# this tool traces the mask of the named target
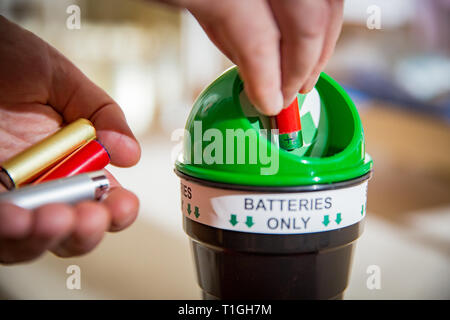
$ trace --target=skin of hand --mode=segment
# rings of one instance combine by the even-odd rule
[[[111,157],[111,163],[117,166],[128,167],[137,163],[140,157],[140,147],[127,124],[122,110],[106,93],[94,84],[66,58],[55,49],[33,34],[12,23],[0,15],[0,163],[58,130],[62,126],[79,118],[87,118],[93,123],[97,131],[97,138],[107,149]],[[99,243],[106,231],[119,231],[130,225],[137,216],[139,201],[133,193],[121,187],[117,181],[109,174],[113,188],[106,199],[101,202],[85,201],[73,206],[61,203],[48,204],[31,211],[6,203],[0,203],[0,263],[10,264],[32,260],[48,250],[62,257],[76,256],[89,252]]]
[[[167,3],[186,8],[192,13],[211,40],[230,60],[238,66],[248,97],[259,111],[267,115],[276,115],[293,101],[297,92],[306,93],[313,89],[321,72],[332,54],[342,26],[343,0],[224,0],[220,1],[208,0],[159,0]]]

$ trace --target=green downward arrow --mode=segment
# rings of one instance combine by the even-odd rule
[[[330,215],[324,215],[324,219],[322,223],[326,226],[330,223],[329,216]]]
[[[234,227],[238,222],[236,216],[237,215],[231,214],[231,217],[229,221]]]
[[[200,215],[199,210],[199,209],[196,205],[195,207],[195,212],[194,213],[197,219]]]
[[[191,205],[189,202],[187,206],[187,211],[189,215],[190,215],[192,211],[191,210]]]
[[[342,222],[341,213],[337,213],[337,215],[336,220],[335,220],[337,224],[340,224],[341,220]]]
[[[254,225],[253,218],[251,216],[247,216],[246,222],[245,223],[249,228],[253,226]]]

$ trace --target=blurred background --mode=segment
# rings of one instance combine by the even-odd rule
[[[129,169],[110,168],[122,184],[136,193],[141,201],[140,217],[132,227],[118,234],[107,234],[98,248],[86,256],[70,259],[61,259],[48,254],[33,262],[12,266],[0,266],[0,298],[13,299],[201,299],[200,290],[196,283],[194,267],[187,237],[182,230],[178,180],[173,171],[173,160],[178,140],[170,138],[174,129],[183,127],[193,101],[202,89],[232,64],[211,43],[193,18],[187,12],[156,3],[137,0],[0,0],[0,13],[46,40],[70,59],[92,80],[105,90],[120,104],[143,148],[142,158],[138,165]],[[334,55],[325,71],[342,84],[352,97],[360,111],[367,141],[365,147],[374,159],[375,171],[369,186],[366,228],[357,245],[350,282],[345,297],[351,299],[450,299],[450,0],[346,0],[343,30]],[[82,290],[66,289],[67,267],[74,264],[81,267]],[[371,290],[366,286],[368,267],[378,265],[381,272],[381,289]],[[73,3],[80,8],[81,22],[79,30],[66,28],[66,21],[73,11],[66,11]]]

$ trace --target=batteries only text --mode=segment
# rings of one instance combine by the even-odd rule
[[[291,212],[323,210],[327,210],[332,208],[332,197],[326,197],[324,198],[320,197],[308,199],[309,198],[291,199],[280,199],[272,198],[274,199],[266,198],[262,199],[254,198],[244,198],[243,208],[247,211],[270,211],[287,212]]]

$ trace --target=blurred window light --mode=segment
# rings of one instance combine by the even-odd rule
[[[150,127],[155,111],[155,93],[151,67],[143,63],[124,63],[117,66],[112,95],[113,97],[120,106],[124,112],[128,123],[130,127],[136,136],[144,134]]]
[[[440,56],[433,56],[418,56],[400,61],[395,68],[395,78],[398,84],[402,86],[411,96],[424,101],[432,99],[448,93],[450,92],[450,60]]]
[[[121,61],[138,60],[147,58],[151,58],[155,51],[156,53],[159,47],[157,39],[152,32],[145,31],[145,30],[134,26],[125,24],[119,25],[97,24],[84,22],[81,32],[72,32],[65,37],[59,38],[63,41],[62,46],[70,55],[80,59],[106,61]]]
[[[223,71],[223,56],[221,53],[209,39],[193,16],[186,11],[182,13],[181,22],[181,56],[185,82],[188,92],[196,91],[199,87],[203,88],[213,80]]]

